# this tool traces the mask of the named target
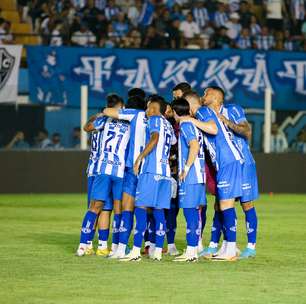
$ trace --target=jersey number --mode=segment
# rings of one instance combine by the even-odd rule
[[[165,133],[165,141],[164,152],[164,156],[168,157],[170,152],[171,140],[172,136],[171,135],[167,133],[166,135]]]
[[[98,137],[98,133],[92,133],[92,137],[91,146],[92,151],[96,152],[98,147],[97,139]]]
[[[105,141],[105,146],[104,150],[105,152],[109,152],[117,154],[122,140],[123,138],[123,134],[116,134],[116,132],[112,131],[108,131],[107,136],[106,134],[107,138]]]

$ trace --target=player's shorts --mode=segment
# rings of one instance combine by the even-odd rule
[[[136,195],[136,191],[138,180],[137,176],[134,174],[133,169],[134,168],[126,168],[123,183],[123,193],[125,193],[135,198]]]
[[[89,209],[90,203],[92,199],[91,197],[94,185],[94,181],[96,176],[88,176],[87,181],[87,206]],[[103,210],[106,211],[112,211],[113,209],[113,201],[112,194],[104,201]]]
[[[205,186],[205,184],[197,183],[199,184],[187,184],[183,183],[179,185],[179,207],[182,208],[196,208],[200,206],[201,205],[206,205]]]
[[[241,187],[242,183],[242,165],[239,161],[235,161],[223,167],[218,170],[216,175],[217,187],[217,200],[223,200],[234,199],[242,195],[242,191]]]
[[[239,202],[244,203],[256,200],[258,198],[259,194],[258,189],[258,185],[256,169],[256,165],[254,164],[245,164],[245,162],[242,166],[242,195]]]
[[[135,206],[140,207],[149,207],[161,209],[170,209],[171,193],[171,178],[155,174],[148,173],[144,173],[139,176],[136,194]]]
[[[106,202],[111,196],[112,193],[113,200],[121,200],[122,198],[123,180],[123,178],[118,177],[110,175],[102,174],[95,176],[92,192],[91,195],[91,199],[94,200],[98,200]]]

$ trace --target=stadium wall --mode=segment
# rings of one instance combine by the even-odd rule
[[[54,151],[50,152],[32,151],[0,151],[0,193],[78,193],[86,191],[86,173],[85,173],[88,157],[88,152],[80,151],[71,151]],[[255,154],[255,158],[257,163],[260,191],[266,193],[272,192],[277,193],[306,193],[306,155],[300,154],[289,153],[287,154]]]

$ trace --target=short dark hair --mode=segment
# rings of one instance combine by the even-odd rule
[[[185,82],[182,82],[178,84],[171,90],[174,91],[180,90],[184,93],[185,93],[192,90],[192,89],[189,83]]]
[[[153,95],[148,96],[147,100],[147,104],[148,102],[153,103],[153,102],[155,103],[159,103],[160,107],[160,111],[162,115],[164,115],[166,111],[167,107],[167,104],[164,98],[161,96],[157,94],[153,94]]]
[[[115,94],[110,94],[106,97],[106,101],[107,107],[112,108],[118,105],[118,104],[122,104],[123,106],[124,102],[123,100],[119,95]]]
[[[134,109],[145,110],[146,108],[146,103],[145,99],[138,95],[133,96],[129,97],[126,104],[126,108],[130,108]]]
[[[181,116],[190,115],[190,106],[188,102],[185,98],[180,98],[173,100],[173,101],[171,105],[172,109],[175,111],[178,116]]]
[[[184,93],[182,97],[182,98],[186,99],[187,97],[191,97],[200,98],[200,97],[197,92],[191,90],[189,91]]]
[[[44,129],[41,129],[38,131],[46,135],[47,136],[49,136],[49,133],[47,129],[43,128]]]
[[[220,92],[222,95],[224,100],[225,94],[225,93],[223,89],[221,87],[217,86],[210,86],[205,89],[211,89],[216,90]]]
[[[52,134],[52,137],[61,137],[61,134],[58,132],[56,132]]]
[[[133,88],[129,90],[128,93],[128,97],[139,96],[143,98],[144,100],[146,96],[146,95],[145,91],[139,88]]]
[[[77,126],[73,128],[73,131],[79,131],[80,133],[81,128],[78,126]]]

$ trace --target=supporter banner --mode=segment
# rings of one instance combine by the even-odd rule
[[[217,85],[222,87],[226,93],[226,101],[238,103],[245,107],[256,108],[262,108],[264,103],[264,90],[267,86],[273,90],[273,109],[295,110],[306,109],[306,53],[284,52],[270,52],[231,50],[189,51],[169,51],[114,49],[54,47],[27,47],[27,53],[30,83],[30,96],[32,101],[37,103],[67,105],[78,107],[80,103],[80,84],[89,84],[89,106],[96,107],[104,105],[105,96],[111,92],[116,92],[125,97],[128,89],[135,87],[141,87],[149,94],[156,93],[163,94],[170,102],[172,87],[180,82],[187,81],[201,94],[208,85]]]
[[[21,56],[22,46],[12,45],[0,45],[0,103],[7,102],[16,102],[17,98],[18,80],[18,76],[20,61]]]

